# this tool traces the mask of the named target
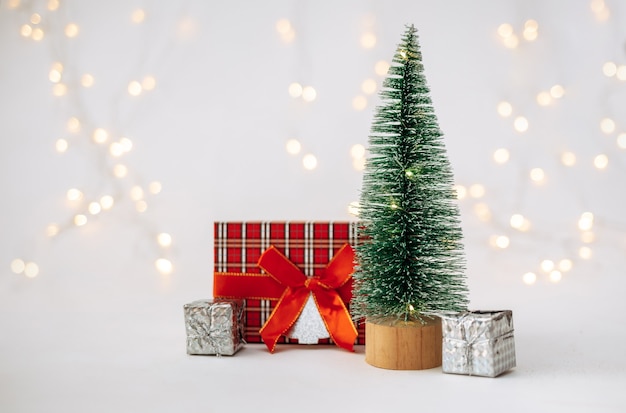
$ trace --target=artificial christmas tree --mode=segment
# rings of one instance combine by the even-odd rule
[[[351,308],[356,315],[366,319],[366,361],[375,366],[396,369],[424,369],[441,365],[441,321],[433,313],[465,311],[467,304],[467,290],[464,273],[464,257],[459,212],[453,187],[453,176],[426,83],[416,29],[409,25],[397,49],[380,93],[382,104],[377,108],[369,138],[369,155],[365,167],[360,204],[360,237],[366,241],[356,247],[358,264],[354,276],[354,291]]]

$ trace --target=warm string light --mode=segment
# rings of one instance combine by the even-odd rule
[[[512,228],[522,232],[527,232],[530,228],[530,221],[525,217],[521,214],[513,214],[510,219],[509,221],[510,225]]]
[[[518,132],[522,133],[527,131],[529,127],[529,123],[527,118],[523,116],[517,116],[514,120],[514,129]]]
[[[93,86],[94,84],[94,77],[90,74],[85,74],[81,76],[81,85],[86,88],[89,88]]]
[[[530,125],[529,121],[527,117],[522,115],[516,115],[513,120],[513,129],[518,133],[522,134],[528,131]],[[500,101],[497,106],[497,113],[503,118],[508,118],[512,116],[514,112],[513,106],[510,102],[504,101]]]
[[[372,77],[368,77],[361,82],[359,92],[352,98],[351,107],[356,111],[364,111],[369,106],[369,99],[378,91],[378,81]],[[373,49],[377,43],[377,37],[373,28],[375,20],[374,16],[369,15],[364,17],[365,28],[360,38],[360,44],[363,49],[368,50]],[[351,148],[350,153],[354,170],[361,172],[365,169],[366,155],[364,146],[360,144],[354,144]],[[378,60],[373,67],[375,75],[381,78],[387,75],[390,65],[386,60]],[[348,213],[352,215],[358,215],[358,208],[354,206],[354,202],[348,206]]]
[[[157,241],[160,246],[166,248],[171,246],[172,242],[172,238],[170,234],[166,233],[161,233],[157,235]]]
[[[611,135],[615,133],[617,129],[616,123],[613,119],[608,117],[603,117],[600,121],[599,127],[602,132],[607,135]],[[609,165],[609,157],[605,154],[602,153],[597,155],[593,159],[593,165],[597,170],[601,171],[606,169]],[[621,148],[620,139],[623,141],[626,135],[622,133],[617,136],[617,146]]]
[[[372,32],[368,31],[368,32],[363,33],[360,38],[360,42],[361,46],[365,49],[371,49],[375,47],[377,42],[377,36]]]
[[[74,210],[71,222],[62,226],[55,223],[50,223],[46,229],[46,234],[51,238],[58,236],[63,231],[75,227],[81,227],[87,225],[89,221],[104,212],[110,211],[115,204],[115,200],[113,196],[108,194],[102,195],[97,199],[87,200],[84,192],[76,188],[70,188],[66,193],[66,199],[68,203],[68,207]],[[157,195],[162,190],[161,182],[155,181],[148,185],[147,190],[138,185],[132,186],[128,194],[128,198],[135,204],[135,209],[138,213],[142,213],[146,211],[148,207],[146,195]]]
[[[593,160],[593,163],[596,169],[600,170],[604,170],[608,167],[609,161],[608,156],[604,154],[600,154],[596,156],[595,156]]]
[[[591,0],[590,7],[595,16],[598,21],[605,21],[609,19],[610,15],[610,11],[606,5],[604,0]]]
[[[522,278],[524,283],[528,285],[531,285],[535,283],[537,279],[537,277],[535,273],[531,272],[528,272],[524,274]]]
[[[456,194],[456,198],[459,200],[462,200],[466,198],[467,196],[467,190],[465,186],[459,184],[455,184],[453,188]]]
[[[287,90],[290,97],[301,101],[307,104],[314,102],[318,97],[318,92],[314,86],[294,81],[289,84]],[[280,37],[283,42],[288,44],[294,42],[296,37],[296,33],[294,25],[288,18],[281,18],[275,24],[275,28]],[[306,171],[314,171],[318,166],[318,159],[316,155],[309,152],[301,156],[301,166]],[[293,156],[300,155],[303,151],[303,144],[297,138],[289,138],[285,144],[285,149],[288,154]]]
[[[499,148],[494,151],[493,156],[494,161],[498,164],[503,164],[507,163],[510,157],[510,153],[508,149],[504,148]]]
[[[565,93],[565,88],[561,85],[558,84],[553,86],[547,91],[542,91],[538,93],[536,99],[537,103],[541,106],[547,106],[553,104],[557,100],[562,98]]]
[[[160,258],[155,261],[155,267],[160,274],[164,275],[168,275],[172,273],[173,271],[173,266],[172,262],[168,259],[164,258]]]
[[[493,247],[500,249],[504,249],[508,248],[510,244],[510,240],[508,236],[504,235],[494,235],[490,237],[490,245]]]
[[[500,116],[506,118],[512,115],[513,109],[512,104],[506,101],[502,101],[498,103],[497,107],[497,111]]]
[[[578,237],[569,238],[584,244],[573,248],[569,256],[558,260],[544,259],[539,263],[538,268],[524,273],[521,280],[524,284],[531,285],[536,283],[540,274],[551,283],[560,283],[566,278],[566,274],[574,268],[576,260],[590,260],[593,256],[592,245],[596,240],[596,235],[593,230],[595,214],[584,211],[568,231],[578,231]],[[476,197],[476,193],[472,194],[471,187],[456,185],[455,189],[459,200],[474,199],[473,212],[482,221],[498,227],[500,233],[490,236],[489,243],[494,249],[501,250],[507,249],[516,239],[515,232],[535,235],[535,230],[527,216],[517,212],[510,214],[508,225],[511,232],[506,232],[507,227],[493,220],[492,211],[486,196]],[[527,20],[524,25],[522,34],[517,34],[511,24],[506,23],[499,26],[497,30],[498,35],[504,46],[511,49],[517,48],[522,41],[532,42],[538,38],[539,24],[534,20]],[[508,100],[497,103],[496,112],[503,119],[512,118],[512,130],[519,134],[533,133],[531,126],[532,120],[525,114],[516,113],[514,106]],[[566,96],[567,90],[563,85],[557,83],[544,90],[537,91],[536,102],[539,107],[550,107]],[[616,146],[620,149],[626,149],[626,133],[619,131],[616,121],[608,116],[601,119],[599,125],[600,131],[607,136],[616,135]],[[622,81],[626,80],[626,65],[608,59],[602,67],[602,73],[607,77]],[[548,171],[541,166],[535,165],[528,170],[528,183],[538,187],[548,184]],[[515,155],[510,148],[500,147],[492,151],[492,160],[497,165],[507,164]],[[559,156],[558,160],[561,167],[572,168],[580,164],[577,154],[567,148]],[[598,171],[603,171],[610,166],[611,153],[598,153],[592,157],[593,167]],[[591,7],[599,21],[607,20],[610,14],[603,0],[591,0]]]
[[[616,127],[615,121],[612,119],[607,117],[600,120],[600,129],[603,133],[607,134],[611,134],[615,131]]]
[[[537,21],[530,19],[531,20],[527,20],[524,24],[523,33],[523,38],[528,41],[531,42],[537,39],[538,35],[538,26],[539,28]]]
[[[608,77],[614,77],[620,81],[626,81],[626,65],[622,64],[618,65],[612,61],[607,61],[602,67],[603,74]],[[617,126],[615,121],[609,117],[605,117],[600,120],[600,130],[607,135],[611,135],[617,131]],[[594,166],[599,170],[605,169],[608,165],[609,160],[607,155],[601,154],[594,158]],[[619,149],[626,149],[626,133],[622,132],[619,132],[616,138],[616,144]],[[604,8],[604,2],[597,3],[600,11]]]
[[[561,158],[561,162],[564,166],[571,167],[575,165],[577,160],[577,159],[576,155],[572,152],[568,151],[562,153]]]
[[[155,195],[161,192],[163,186],[157,181],[152,181],[146,188],[132,182],[129,167],[124,163],[117,161],[112,163],[110,174],[105,174],[105,178],[111,177],[107,185],[114,189],[115,194],[86,195],[89,191],[85,189],[71,188],[66,192],[65,197],[71,216],[65,224],[51,223],[45,228],[45,234],[52,239],[73,228],[88,226],[91,221],[112,210],[126,198],[132,202],[137,213],[144,213],[148,207],[148,195]],[[125,136],[116,136],[109,127],[98,125],[94,127],[89,120],[83,117],[71,116],[66,123],[68,136],[57,137],[54,146],[57,154],[65,154],[75,140],[87,140],[101,149],[103,154],[115,160],[130,152],[133,147],[133,142]],[[18,27],[21,37],[40,42],[45,36],[55,37],[61,39],[59,43],[63,45],[81,36],[81,28],[78,21],[72,21],[52,26],[47,24],[48,19],[55,18],[51,13],[59,9],[60,4],[59,0],[49,0],[45,2],[47,11],[30,12],[27,20]],[[52,85],[52,95],[60,98],[77,92],[66,79],[78,79],[77,86],[89,88],[95,85],[95,79],[92,73],[65,73],[74,65],[66,65],[58,58],[50,65],[47,76]],[[142,78],[130,81],[126,87],[130,96],[137,96],[156,89],[156,78],[151,75],[146,75]],[[34,263],[16,259],[10,264],[13,272],[32,278],[39,274],[39,267]],[[164,274],[170,274],[173,270],[172,261],[166,258],[159,258],[155,264],[158,271]],[[156,245],[163,250],[171,246],[172,240],[170,234],[160,233],[156,240]],[[142,24],[146,18],[146,10],[136,8],[131,14],[131,23]],[[29,3],[21,4],[20,0],[12,0],[7,3],[8,9],[18,9],[23,12],[35,6]],[[83,107],[74,107],[74,113],[89,113]],[[57,32],[52,32],[46,28],[55,26],[61,29]],[[310,99],[311,92],[304,94]],[[55,54],[64,55],[55,49]],[[128,191],[122,188],[129,186]]]
[[[352,102],[352,106],[356,111],[360,111],[364,110],[367,106],[368,102],[366,97],[362,95],[358,95],[353,98]]]
[[[360,88],[360,92],[352,98],[351,106],[356,111],[364,111],[368,106],[369,102],[368,98],[375,94],[378,88],[376,79],[372,78],[366,78],[361,83]],[[372,49],[376,46],[377,41],[377,37],[372,26],[374,25],[375,20],[373,16],[365,16],[364,21],[366,26],[360,38],[360,43],[361,47],[367,50]],[[379,60],[374,67],[374,73],[380,77],[382,77],[386,75],[389,68],[389,63],[383,60]]]
[[[7,8],[10,9],[14,9],[18,8],[20,4],[20,0],[8,0],[6,3]]]
[[[515,31],[512,25],[508,23],[502,23],[497,29],[497,33],[504,46],[511,49],[514,49],[518,47],[520,43],[520,37]],[[530,19],[525,22],[522,31],[521,38],[528,42],[534,42],[538,37],[539,26],[537,20]]]
[[[474,205],[473,210],[475,214],[479,219],[480,220],[484,222],[488,222],[491,220],[492,216],[491,210],[489,206],[484,202],[479,202]]]
[[[66,199],[70,208],[74,209],[74,214],[71,223],[64,226],[63,227],[55,223],[49,224],[46,229],[46,235],[51,238],[58,236],[62,230],[70,228],[72,226],[81,227],[89,223],[89,216],[94,216],[98,215],[102,212],[108,211],[113,207],[114,201],[113,197],[109,195],[103,195],[97,200],[92,200],[85,202],[85,197],[84,192],[76,188],[70,188],[66,193]]]
[[[97,145],[107,146],[110,156],[117,158],[132,149],[132,141],[122,137],[115,141],[104,128],[96,128],[92,134],[92,141]],[[352,100],[354,110],[364,110],[367,106],[367,96],[376,92],[376,81],[368,78],[362,82],[360,94]],[[43,30],[36,26],[42,23],[42,16],[35,14],[30,15],[29,23],[25,23],[20,29],[21,34],[34,40],[43,38]],[[71,92],[63,81],[63,66],[61,65],[49,71],[49,79],[53,84],[53,95],[64,96]],[[564,96],[565,89],[559,85],[554,85],[547,91],[540,91],[537,95],[537,105],[548,106]],[[129,95],[138,96],[145,91],[152,90],[156,84],[154,76],[147,76],[140,80],[129,81],[127,88]],[[289,94],[295,98],[301,98],[308,103],[316,99],[317,93],[313,87],[295,83],[289,86]],[[485,187],[479,184],[474,184],[467,188],[459,185],[455,189],[460,200],[468,196],[474,199],[481,199],[485,197]],[[74,218],[85,225],[88,215],[97,215],[107,209],[102,202],[106,195],[99,202],[93,201],[87,203],[87,213],[77,213]],[[503,25],[498,28],[498,33],[508,48],[512,44],[519,45],[520,37],[515,34],[512,25]],[[295,37],[295,32],[290,21],[283,19],[276,23],[276,29],[286,42],[291,42]],[[538,38],[538,23],[532,19],[525,22],[521,38],[530,43]],[[511,229],[527,232],[530,228],[528,220],[520,214],[512,214],[510,220]],[[604,75],[622,80],[619,73],[626,75],[626,68],[611,62],[612,66],[607,63],[603,69]],[[491,218],[491,209],[485,200],[475,204],[474,210],[481,220],[488,222]],[[493,153],[493,160],[498,164],[506,164],[511,156],[510,150],[506,148],[498,148]],[[529,122],[527,117],[519,115],[514,118],[513,129],[521,134],[529,130]],[[542,168],[532,168],[529,174],[531,182],[540,184],[545,182],[546,174]],[[357,155],[361,149],[354,149],[363,145],[354,145],[351,150],[354,168],[359,170],[365,161],[364,155]],[[498,107],[498,114],[505,118],[513,116],[513,106],[508,102],[499,102]],[[492,238],[494,247],[502,249],[509,247],[510,237],[506,235],[497,235]],[[564,166],[572,167],[576,165],[576,154],[568,151],[561,154],[561,161]],[[68,132],[79,135],[82,126],[81,121],[74,116],[67,123]],[[78,23],[69,23],[64,28],[64,34],[70,39],[80,35]],[[373,48],[376,43],[376,36],[368,31],[361,38],[361,43],[364,48]],[[301,153],[302,145],[294,138],[287,142],[286,148],[288,153],[294,155]],[[128,166],[118,162],[113,168],[113,175],[118,178],[128,177]],[[311,154],[306,154],[302,159],[304,169],[314,169],[317,165],[317,158]],[[598,169],[606,169],[609,158],[604,153],[594,157],[594,166]],[[136,209],[140,212],[148,207],[143,196],[133,195],[132,189],[130,197],[136,204]],[[591,1],[594,13],[608,15],[608,10],[603,1]],[[385,76],[390,65],[384,61],[378,61],[375,66],[375,73],[380,76]],[[68,150],[69,142],[67,138],[58,138],[55,145],[57,152],[64,153]],[[145,20],[145,10],[139,9],[133,12],[131,18],[132,22],[138,24]],[[577,251],[581,259],[590,259],[592,255],[590,247],[584,246]],[[85,74],[81,78],[81,85],[86,88],[94,84],[93,75]],[[171,261],[159,258],[157,268],[172,269]],[[622,133],[617,138],[617,146],[626,150],[626,134]],[[601,125],[601,130],[608,135],[616,132],[614,121],[611,129],[609,121],[606,128]],[[52,224],[47,229],[48,233],[59,234],[60,228],[57,224]],[[56,10],[59,5],[58,1],[48,1],[48,10]],[[581,230],[582,238],[589,239],[590,230]],[[8,4],[19,4],[18,0],[11,0]],[[559,268],[551,271],[558,271],[562,275],[565,271]],[[108,210],[114,205],[112,196],[111,203]],[[555,274],[553,278],[562,279]],[[533,275],[536,281],[536,274],[528,272]]]
[[[132,12],[131,17],[131,21],[136,24],[138,24],[143,23],[146,17],[146,12],[142,9],[137,9]]]
[[[370,97],[375,94],[378,89],[378,82],[373,78],[365,78],[360,85],[360,93],[353,97],[352,102],[352,108],[356,111],[364,111],[368,106],[368,96]],[[379,60],[374,67],[374,72],[377,76],[382,77],[386,75],[391,64],[383,60]],[[373,37],[373,43],[375,46],[375,36],[368,32],[368,38]],[[366,47],[363,44],[362,46],[367,49],[372,47]]]
[[[291,22],[288,19],[284,18],[277,21],[275,25],[276,30],[281,37],[282,41],[286,43],[292,43],[295,38],[295,30]]]
[[[294,156],[300,154],[302,150],[302,145],[299,140],[293,138],[286,141],[285,148],[287,153]],[[303,156],[301,160],[303,168],[307,170],[311,171],[317,168],[318,163],[317,158],[314,154],[308,153]]]
[[[302,90],[302,94],[301,95],[302,99],[306,102],[311,102],[315,100],[317,96],[317,93],[315,89],[311,86],[304,86]]]
[[[289,95],[293,98],[300,98],[306,102],[311,102],[315,100],[317,95],[316,89],[311,86],[304,86],[297,82],[294,82],[289,85],[288,90]]]
[[[296,155],[300,153],[302,147],[300,142],[296,139],[289,139],[286,144],[286,150],[289,154],[294,155]]]
[[[564,274],[573,268],[573,260],[569,258],[563,258],[556,264],[550,260],[544,260],[540,265],[541,270],[551,283],[559,283],[563,278]],[[481,184],[473,184],[468,187],[457,184],[455,188],[459,200],[471,199],[478,200],[485,198],[487,189]],[[593,214],[586,212],[581,215],[578,226],[581,231],[581,237],[584,242],[593,242],[593,235],[590,231],[593,223]],[[510,216],[509,224],[512,229],[524,233],[528,232],[532,229],[530,220],[522,214],[516,213]],[[492,218],[491,208],[485,201],[479,201],[473,207],[474,214],[483,222],[490,222]],[[494,249],[505,250],[511,246],[511,236],[504,234],[494,234],[489,239],[489,243]],[[506,163],[510,157],[510,153],[507,149],[499,148],[493,153],[493,159],[496,164]],[[530,180],[536,184],[545,183],[545,171],[541,168],[533,168],[530,172]],[[537,274],[533,270],[522,275],[522,282],[530,286],[537,281]],[[590,247],[581,247],[578,252],[579,257],[583,259],[590,259],[592,255]],[[563,164],[574,165],[576,157],[573,153],[567,152],[562,157]],[[511,113],[509,105],[501,102],[498,106],[498,111],[501,116]]]
[[[348,205],[347,210],[348,214],[349,214],[355,217],[358,217],[360,213],[360,203],[357,201],[353,201]]]
[[[390,67],[390,63],[384,60],[380,60],[378,61],[377,61],[374,67],[374,72],[375,70],[376,75],[381,76],[381,77],[386,75],[387,74]]]
[[[622,64],[618,65],[612,61],[608,61],[603,65],[602,70],[605,76],[610,77],[614,77],[620,81],[626,81],[626,65]]]
[[[109,146],[109,152],[113,157],[117,158],[127,153],[132,149],[133,145],[132,141],[126,137],[122,137],[117,141],[112,142]]]
[[[172,261],[164,256],[171,246],[173,241],[172,236],[168,233],[163,232],[156,235],[156,239],[157,243],[161,249],[161,257],[155,261],[155,267],[158,272],[164,276],[170,275],[173,271],[174,267]]]
[[[19,31],[20,35],[25,38],[29,38],[36,42],[39,42],[43,40],[45,36],[44,27],[45,23],[42,14],[36,13],[31,13],[28,19],[28,22],[21,25]],[[9,1],[7,5],[8,9],[17,9],[20,5],[20,1]],[[54,11],[51,8],[50,11]]]
[[[351,147],[350,152],[350,156],[351,154],[353,168],[357,171],[363,171],[365,167],[366,157],[366,150],[363,144],[356,144]]]
[[[65,26],[64,32],[67,37],[71,39],[77,37],[79,33],[79,26],[75,23],[70,23]]]
[[[477,199],[484,197],[486,192],[486,188],[481,184],[473,184],[468,188],[468,192],[471,197]]]
[[[549,259],[543,259],[539,264],[540,273],[544,274],[551,283],[557,283],[561,281],[564,275],[572,269],[574,265],[572,259],[567,258],[556,261]],[[524,283],[529,284],[535,284],[537,277],[535,273],[531,272],[523,275],[522,278]]]
[[[318,162],[316,156],[312,154],[307,154],[303,156],[302,161],[302,162],[304,169],[309,170],[314,170],[317,166]]]
[[[141,95],[145,91],[150,91],[154,89],[156,85],[156,79],[150,75],[146,75],[141,81],[133,80],[128,84],[127,89],[129,95],[133,96],[137,96]]]
[[[564,274],[573,268],[573,261],[569,258],[564,258],[559,261],[557,266],[554,261],[548,259],[541,261],[540,265],[541,271],[548,276],[549,281],[556,283],[560,282],[562,279]],[[529,229],[524,227],[530,224],[520,216],[514,215],[511,219],[511,226],[520,230],[526,231]],[[524,283],[529,285],[534,284],[537,278],[535,272],[527,272],[522,276],[522,280]],[[591,249],[588,247],[581,247],[578,252],[578,255],[583,259],[591,259]],[[583,231],[581,233],[584,242],[593,242],[593,234],[589,231]],[[584,214],[579,223],[580,228],[586,228],[589,224],[588,217]]]
[[[546,177],[545,171],[541,168],[539,167],[535,167],[537,168],[532,168],[529,173],[529,176],[531,180],[534,184],[540,185],[544,183],[545,183]]]
[[[365,109],[368,105],[368,101],[367,96],[372,95],[376,92],[377,88],[377,81],[371,78],[366,78],[361,84],[361,92],[364,94],[360,94],[354,97],[352,101],[352,105],[353,109],[357,111],[361,111]]]
[[[39,273],[39,267],[36,263],[32,262],[27,262],[21,259],[17,258],[12,261],[10,266],[12,271],[16,274],[25,276],[27,278],[32,278],[36,277]]]

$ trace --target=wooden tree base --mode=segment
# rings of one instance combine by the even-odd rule
[[[365,330],[366,338],[365,352],[366,356],[366,362],[376,367],[398,370],[418,370],[434,368],[442,365],[442,330],[440,318],[436,317],[432,319],[425,319],[426,325],[418,322],[396,322],[391,325],[383,322],[379,323],[367,322]]]

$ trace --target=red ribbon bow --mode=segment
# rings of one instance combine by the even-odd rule
[[[349,244],[345,244],[331,260],[320,276],[306,277],[301,270],[276,248],[271,246],[263,253],[259,259],[258,265],[274,279],[286,287],[277,305],[260,331],[263,340],[270,352],[273,352],[279,338],[291,328],[300,315],[311,293],[326,327],[333,341],[340,347],[353,351],[353,345],[358,334],[342,298],[336,289],[347,283],[350,279],[353,271],[354,253]]]

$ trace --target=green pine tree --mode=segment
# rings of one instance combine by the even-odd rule
[[[354,276],[354,295],[351,307],[357,317],[365,317],[370,320],[392,318],[406,321],[420,319],[422,313],[466,310],[468,301],[465,280],[465,259],[462,241],[462,232],[453,184],[453,176],[426,83],[416,29],[412,25],[408,27],[398,47],[380,93],[381,104],[376,110],[369,138],[369,155],[365,167],[360,204],[360,228],[366,241],[356,248],[358,263]]]

